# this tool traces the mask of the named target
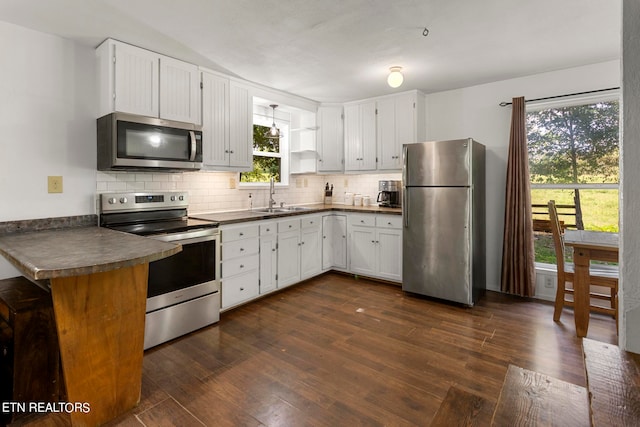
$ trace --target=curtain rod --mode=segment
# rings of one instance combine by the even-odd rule
[[[596,93],[609,91],[616,90],[620,89],[620,87],[611,87],[613,88],[602,89],[582,92],[553,96],[540,98],[528,100],[525,100],[525,102],[530,102],[546,100],[567,97],[581,95]],[[501,102],[498,106],[504,107],[512,104],[512,102]]]

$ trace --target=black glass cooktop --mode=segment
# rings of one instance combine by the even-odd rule
[[[216,222],[189,218],[181,219],[135,223],[112,225],[107,226],[111,229],[138,235],[146,236],[147,235],[174,233],[189,231],[206,228],[215,228],[220,225]]]

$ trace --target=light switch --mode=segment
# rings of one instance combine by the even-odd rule
[[[48,193],[62,193],[63,191],[63,177],[61,176],[48,176]]]

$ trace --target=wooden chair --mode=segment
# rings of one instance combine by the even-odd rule
[[[559,321],[564,306],[569,306],[573,307],[573,301],[565,298],[566,295],[573,295],[574,291],[573,287],[567,287],[567,283],[573,284],[574,276],[572,263],[565,263],[564,258],[565,249],[562,228],[558,219],[558,215],[555,203],[552,199],[548,204],[549,215],[551,224],[551,230],[553,235],[557,265],[557,288],[553,318],[555,322]],[[609,293],[605,293],[590,291],[590,299],[608,300],[611,307],[606,307],[590,304],[590,311],[608,314],[614,317],[616,321],[616,331],[618,326],[618,303],[617,299],[618,287],[618,270],[615,266],[590,267],[590,287],[598,287],[609,288]]]

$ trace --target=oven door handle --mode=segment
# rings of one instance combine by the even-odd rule
[[[194,235],[194,232],[190,232],[188,233],[176,233],[170,234],[149,236],[149,238],[156,240],[167,242],[174,242],[184,244],[189,244],[210,241],[214,240],[218,237],[217,233],[215,234],[210,234],[208,231],[207,234],[199,235]]]

